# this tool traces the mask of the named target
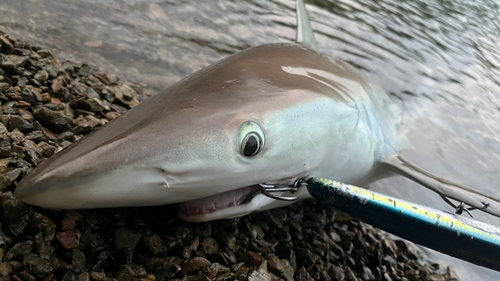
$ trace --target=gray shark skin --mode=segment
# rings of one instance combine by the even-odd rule
[[[232,217],[292,204],[270,198],[260,193],[259,184],[291,184],[298,178],[320,177],[360,186],[364,186],[378,179],[398,174],[405,176],[435,191],[441,196],[455,199],[494,215],[500,215],[499,201],[462,186],[439,178],[413,165],[398,155],[395,126],[383,102],[384,94],[375,91],[342,61],[331,60],[312,49],[315,45],[308,22],[300,25],[297,41],[302,44],[267,44],[242,51],[197,72],[144,102],[99,130],[87,136],[44,162],[22,180],[16,188],[15,196],[23,202],[47,208],[64,208],[68,209],[158,205],[180,203],[180,216],[187,221],[205,221]],[[297,5],[302,21],[307,21],[302,1],[298,1]],[[294,195],[301,199],[311,197],[304,188]],[[246,155],[248,144],[253,142],[255,155]]]

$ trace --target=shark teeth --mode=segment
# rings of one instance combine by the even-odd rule
[[[258,187],[260,186],[254,185],[230,191],[212,196],[204,198],[180,203],[179,212],[184,216],[196,216],[206,214],[240,205],[245,203],[249,200],[246,199],[262,188]]]

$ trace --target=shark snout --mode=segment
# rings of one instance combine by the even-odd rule
[[[87,208],[117,207],[122,206],[136,206],[155,205],[163,198],[168,197],[170,192],[175,194],[175,190],[170,188],[162,171],[154,168],[126,167],[100,173],[93,173],[88,175],[66,174],[64,167],[34,175],[29,175],[18,184],[14,195],[23,202],[47,208],[62,208],[66,209]]]

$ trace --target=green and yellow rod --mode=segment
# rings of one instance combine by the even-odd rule
[[[500,228],[486,223],[454,214],[445,212],[381,194],[376,192],[330,180],[315,178],[307,180],[309,193],[318,200],[334,207],[373,226],[421,245],[469,262],[495,270],[500,271]]]

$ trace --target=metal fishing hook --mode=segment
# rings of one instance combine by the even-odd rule
[[[297,197],[288,197],[276,195],[272,194],[275,192],[289,192],[293,194],[298,191],[301,187],[306,187],[307,183],[305,179],[301,178],[295,181],[292,185],[276,184],[260,184],[258,185],[262,187],[261,193],[270,198],[283,201],[293,201],[297,199]]]

